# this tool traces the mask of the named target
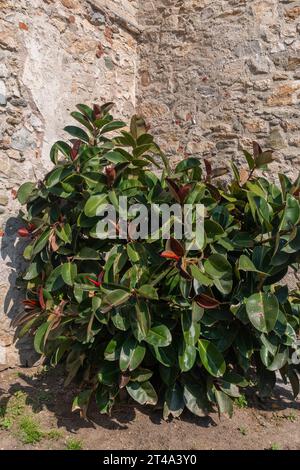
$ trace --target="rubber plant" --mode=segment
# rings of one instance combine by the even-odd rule
[[[91,398],[95,397],[100,413],[109,413],[116,401],[131,399],[142,405],[161,405],[165,419],[180,416],[185,407],[196,415],[202,416],[214,409],[232,415],[234,398],[239,396],[243,388],[252,385],[262,397],[272,394],[279,372],[284,381],[290,381],[295,397],[299,394],[298,340],[300,319],[300,292],[289,290],[285,277],[289,269],[297,270],[300,259],[300,177],[293,181],[283,174],[278,174],[279,184],[259,175],[273,159],[271,151],[265,151],[255,142],[251,153],[245,151],[245,168],[238,168],[232,161],[230,181],[220,183],[219,177],[228,171],[223,168],[213,168],[210,162],[191,157],[183,159],[173,170],[148,131],[143,120],[134,115],[128,128],[110,114],[112,103],[91,108],[80,103],[71,115],[82,127],[72,125],[65,128],[71,137],[68,142],[58,141],[53,145],[50,156],[54,166],[41,182],[25,182],[18,190],[18,201],[27,208],[20,213],[24,223],[18,234],[29,239],[23,255],[30,264],[22,277],[26,294],[23,313],[15,320],[20,335],[33,334],[35,350],[54,366],[64,362],[66,373],[66,387],[75,377],[80,384],[80,392],[74,399],[73,410],[80,409],[84,417]],[[127,240],[97,238],[98,206],[106,202],[118,207],[119,196],[127,196],[130,204],[141,203],[150,208],[151,204],[197,203],[205,206],[204,234],[196,250],[187,250],[184,240],[168,239],[133,240],[130,220]]]

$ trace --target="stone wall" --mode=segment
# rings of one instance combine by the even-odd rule
[[[193,154],[224,162],[234,155],[238,160],[241,148],[250,146],[253,139],[257,139],[266,146],[274,149],[280,162],[273,164],[273,169],[283,171],[291,175],[300,167],[299,147],[300,139],[300,2],[284,0],[153,0],[148,2],[140,2],[139,21],[143,29],[139,49],[138,96],[140,112],[149,119],[153,129],[160,137],[161,144],[175,161],[186,155]]]
[[[93,1],[65,0],[0,0],[0,215],[1,254],[0,259],[0,363],[13,364],[20,358],[12,344],[13,334],[9,325],[10,319],[22,307],[15,284],[18,272],[22,269],[22,242],[17,241],[16,233],[18,226],[15,217],[19,208],[14,198],[14,192],[23,181],[41,178],[49,165],[49,148],[59,137],[68,137],[62,130],[65,125],[75,123],[69,114],[79,102],[89,103],[108,101],[116,101],[115,114],[126,119],[135,109],[136,40],[138,29],[135,23],[137,4],[135,0],[97,0]],[[30,348],[22,345],[21,362],[26,363],[30,358]]]

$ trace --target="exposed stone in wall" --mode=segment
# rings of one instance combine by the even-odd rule
[[[89,103],[111,101],[116,101],[115,113],[120,117],[126,118],[133,113],[135,106],[136,46],[137,28],[134,21],[138,3],[133,0],[108,1],[104,0],[87,1],[71,0],[25,0],[13,1],[0,0],[0,217],[1,252],[0,261],[0,364],[13,364],[19,361],[19,356],[13,346],[13,333],[10,326],[10,320],[22,306],[15,283],[18,274],[24,268],[21,255],[23,242],[17,242],[16,232],[18,227],[15,217],[20,207],[14,199],[15,191],[24,180],[33,181],[42,177],[49,166],[49,149],[58,138],[68,136],[62,130],[65,125],[75,122],[69,115],[78,102]],[[21,364],[32,360],[32,349],[24,343],[21,349]]]
[[[174,161],[192,154],[223,161],[234,157],[239,160],[241,154],[240,150],[251,145],[251,140],[256,139],[266,146],[275,149],[279,162],[273,164],[273,170],[281,170],[292,176],[300,166],[299,148],[300,144],[300,3],[288,0],[169,0],[153,0],[140,3],[139,21],[143,29],[139,47],[138,98],[140,112],[148,119],[154,131],[159,135],[160,142]]]

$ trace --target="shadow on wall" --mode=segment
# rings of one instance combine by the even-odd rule
[[[3,308],[3,315],[0,330],[0,341],[3,334],[4,336],[4,345],[8,348],[6,361],[9,366],[19,364],[26,367],[32,366],[37,361],[38,357],[33,348],[32,342],[32,338],[26,337],[18,340],[16,333],[11,325],[12,320],[24,309],[23,303],[24,297],[21,275],[25,270],[27,264],[23,257],[23,252],[26,245],[27,241],[19,237],[17,231],[22,225],[20,218],[12,217],[7,220],[4,234],[1,241],[0,248],[0,253],[2,260],[2,269],[6,266],[5,271],[9,273],[7,277],[4,278],[6,293],[1,301]],[[14,345],[17,350],[16,355],[12,359]]]

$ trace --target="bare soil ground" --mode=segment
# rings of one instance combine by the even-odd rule
[[[43,368],[11,369],[0,372],[0,449],[76,449],[135,450],[139,449],[154,450],[256,449],[293,449],[300,450],[300,401],[293,401],[289,389],[282,384],[277,387],[274,398],[263,402],[254,397],[235,405],[234,418],[220,417],[215,413],[206,418],[198,418],[186,411],[181,419],[165,422],[162,418],[161,410],[143,409],[131,403],[119,406],[114,410],[111,417],[100,415],[93,404],[89,412],[89,421],[82,420],[77,413],[72,413],[71,408],[74,390],[63,388],[63,379],[60,370],[45,372]]]

